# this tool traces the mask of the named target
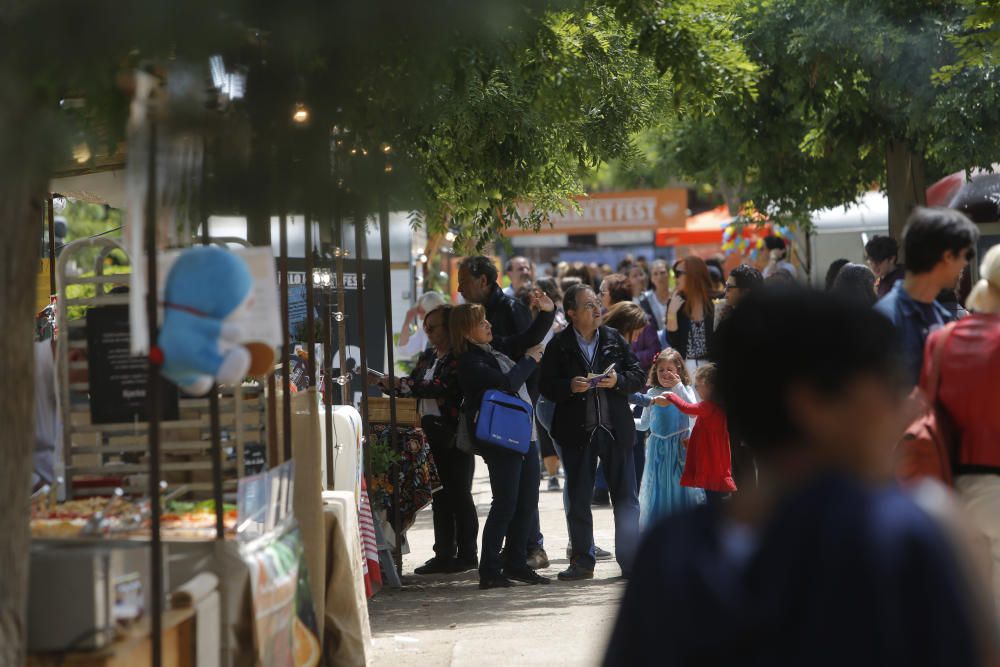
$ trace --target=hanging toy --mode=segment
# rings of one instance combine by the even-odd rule
[[[188,394],[198,396],[207,393],[214,383],[233,384],[241,381],[251,368],[252,355],[248,349],[239,343],[240,328],[230,319],[249,302],[252,293],[253,279],[245,261],[233,253],[215,246],[201,246],[185,250],[172,266],[166,280],[163,325],[159,334],[157,347],[150,352],[154,361],[162,360],[161,373]]]

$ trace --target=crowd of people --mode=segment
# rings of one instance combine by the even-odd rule
[[[726,272],[720,262],[689,256],[674,262],[637,260],[617,268],[564,263],[537,280],[531,262],[515,256],[505,266],[511,287],[503,290],[496,266],[488,257],[467,257],[458,269],[462,306],[439,306],[422,317],[430,346],[395,390],[417,398],[444,487],[434,496],[435,555],[417,574],[454,572],[477,568],[482,589],[551,582],[536,571],[549,565],[538,518],[539,481],[543,463],[551,489],[563,491],[570,565],[557,575],[562,582],[590,579],[598,559],[615,558],[629,584],[605,664],[803,664],[815,662],[817,647],[827,651],[821,662],[851,662],[860,652],[897,664],[977,664],[995,653],[995,605],[1000,603],[1000,288],[1000,245],[983,257],[980,281],[965,301],[971,315],[956,305],[958,281],[975,255],[978,229],[958,212],[917,208],[903,235],[903,264],[894,240],[876,236],[866,246],[867,266],[838,260],[830,269],[824,292],[801,287],[782,240],[768,241],[771,259],[763,272],[744,264]],[[964,509],[948,516],[968,519],[982,541],[958,538],[926,501],[891,482],[904,431],[928,395],[950,429],[954,486]],[[480,407],[495,390],[533,406],[530,441],[522,453],[478,437]],[[477,554],[471,486],[475,455],[486,461],[493,498]],[[616,522],[613,554],[594,543],[592,506],[604,490]],[[985,600],[979,580],[992,577],[996,600]]]

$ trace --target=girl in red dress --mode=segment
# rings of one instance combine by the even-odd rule
[[[696,404],[689,403],[671,393],[661,395],[652,400],[655,405],[674,405],[683,413],[697,418],[689,440],[685,466],[681,481],[682,486],[704,489],[710,499],[736,491],[736,486],[732,477],[730,443],[725,414],[720,406],[712,400],[716,370],[714,364],[699,366],[695,374],[695,389],[703,400]]]

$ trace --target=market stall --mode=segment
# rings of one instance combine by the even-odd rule
[[[397,420],[396,398],[389,398],[381,415],[370,418],[367,391],[350,391],[364,381],[368,365],[365,323],[380,322],[385,344],[372,366],[393,369],[387,204],[380,195],[374,220],[380,226],[381,261],[367,259],[364,224],[353,222],[355,253],[346,250],[344,211],[353,201],[342,192],[332,210],[305,215],[304,279],[296,284],[288,258],[288,210],[278,202],[278,254],[265,242],[214,236],[207,205],[209,142],[176,116],[189,111],[191,90],[170,91],[160,78],[139,71],[129,126],[127,164],[119,177],[87,181],[85,172],[52,187],[53,198],[69,192],[100,201],[102,187],[117,190],[103,199],[125,207],[122,239],[99,236],[50,250],[54,368],[58,449],[55,475],[33,497],[31,653],[33,664],[259,664],[263,665],[366,664],[370,641],[366,601],[381,585],[380,547],[389,566],[399,567],[406,522],[426,503],[436,482],[423,433]],[[373,513],[365,477],[366,443],[378,440],[389,454],[379,479],[394,480]],[[303,317],[297,330],[291,324],[299,286]],[[316,299],[324,271],[331,288],[324,299]],[[78,594],[88,604],[66,605],[67,596]],[[94,263],[81,271],[77,252]],[[354,308],[347,308],[346,291],[354,289]],[[112,254],[121,271],[105,270]],[[351,364],[348,349],[355,347],[361,357]],[[354,220],[367,219],[357,207]],[[349,341],[348,321],[357,335]]]

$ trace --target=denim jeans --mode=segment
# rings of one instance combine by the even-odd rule
[[[482,447],[482,455],[488,466],[491,490],[493,498],[483,531],[479,570],[481,579],[498,576],[504,567],[517,570],[526,568],[527,546],[534,516],[538,508],[540,467],[537,443],[532,442],[529,451],[524,456],[498,447]],[[505,563],[500,561],[500,552],[506,538]]]
[[[639,506],[635,476],[634,447],[622,447],[605,430],[597,430],[588,444],[563,445],[561,449],[566,476],[566,491],[569,501],[568,521],[575,563],[585,569],[593,569],[595,562],[593,551],[593,522],[591,503],[598,460],[603,461],[615,519],[615,546],[616,558],[624,574],[630,574],[633,560],[639,537]]]

